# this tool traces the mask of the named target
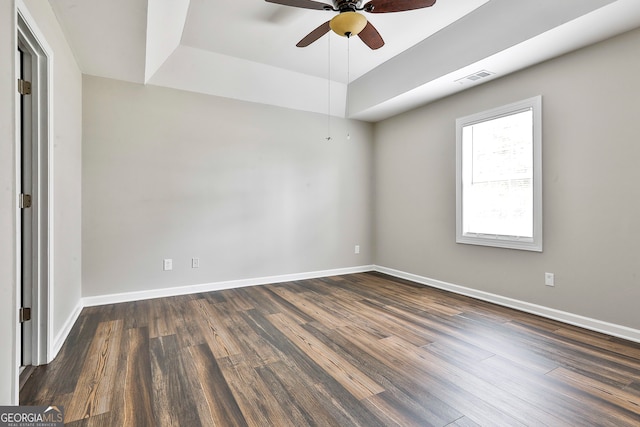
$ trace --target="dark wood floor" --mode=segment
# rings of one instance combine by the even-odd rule
[[[640,426],[640,345],[375,273],[359,274],[89,308],[85,308],[56,360],[47,366],[37,368],[21,392],[21,405],[63,405],[68,426],[307,426],[555,426]]]

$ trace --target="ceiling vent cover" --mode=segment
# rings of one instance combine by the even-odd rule
[[[496,73],[486,70],[481,70],[479,71],[464,77],[457,80],[455,80],[455,82],[461,84],[465,84],[478,81],[486,78],[490,76],[495,74]]]

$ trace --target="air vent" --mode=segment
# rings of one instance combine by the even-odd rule
[[[484,79],[490,76],[495,74],[495,73],[485,70],[481,70],[479,71],[474,73],[457,80],[455,80],[455,82],[461,84],[465,84],[478,81],[479,80]]]

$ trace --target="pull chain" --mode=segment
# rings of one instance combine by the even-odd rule
[[[325,139],[330,142],[331,138],[331,40],[330,33],[327,38],[328,40],[328,71],[327,75],[328,75],[327,79],[328,95],[327,97],[328,101],[327,114],[327,136]]]

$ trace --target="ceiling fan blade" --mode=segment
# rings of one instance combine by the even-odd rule
[[[327,21],[312,31],[295,45],[298,47],[306,47],[308,46],[330,31],[330,21]]]
[[[436,0],[372,0],[365,4],[364,9],[365,11],[373,13],[384,13],[405,11],[424,8],[433,6],[436,2]]]
[[[311,0],[264,0],[271,3],[273,3],[288,6],[308,9],[321,10],[332,10],[333,7],[325,3],[315,1]]]
[[[370,48],[373,50],[378,49],[384,45],[384,41],[375,27],[368,21],[365,27],[358,35],[363,42]]]

